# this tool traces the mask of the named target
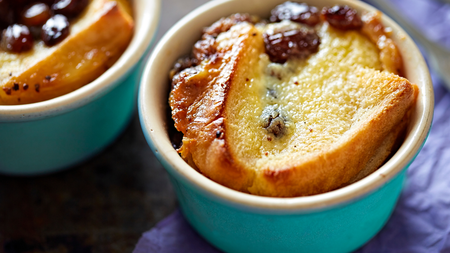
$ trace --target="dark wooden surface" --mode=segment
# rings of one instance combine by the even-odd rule
[[[61,252],[132,252],[142,233],[150,229],[159,221],[174,211],[178,207],[174,191],[170,184],[166,173],[149,148],[142,133],[136,112],[131,123],[115,142],[98,155],[81,165],[53,174],[34,177],[15,177],[0,175],[0,253]],[[155,41],[159,41],[163,34],[178,20],[194,8],[207,1],[205,0],[161,0],[162,4],[161,19]]]
[[[149,148],[143,136],[136,113],[132,122],[121,136],[103,152],[80,166],[46,176],[30,177],[18,177],[0,176],[0,242],[3,252],[9,253],[36,252],[131,252],[142,233],[150,229],[155,223],[174,211],[177,205],[175,195],[166,173]]]

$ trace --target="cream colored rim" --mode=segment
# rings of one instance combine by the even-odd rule
[[[48,117],[60,114],[80,107],[100,97],[114,88],[117,84],[116,80],[125,75],[141,58],[150,44],[157,27],[160,13],[160,0],[132,0],[135,23],[135,32],[129,46],[116,63],[97,79],[90,83],[70,93],[45,101],[31,104],[7,106],[0,106],[0,122],[10,122],[25,121]]]
[[[177,40],[177,34],[191,31],[198,38],[201,27],[196,27],[197,31],[192,31],[192,24],[206,19],[210,23],[237,10],[243,10],[247,5],[256,6],[263,3],[256,0],[241,1],[235,0],[215,0],[198,8],[182,19],[168,31],[156,47],[145,68],[140,88],[139,105],[143,129],[153,149],[169,166],[168,171],[183,181],[192,185],[205,194],[239,208],[256,210],[257,209],[267,212],[287,212],[326,208],[361,198],[385,184],[406,167],[410,164],[424,143],[431,125],[433,112],[434,100],[432,85],[427,66],[420,52],[409,36],[395,23],[384,14],[382,22],[394,30],[393,38],[400,47],[405,60],[406,75],[409,79],[418,84],[420,91],[412,123],[405,141],[396,154],[384,165],[375,172],[363,179],[346,187],[330,192],[313,196],[288,198],[278,198],[257,196],[239,192],[223,186],[208,179],[187,165],[172,147],[165,128],[163,103],[167,103],[167,97],[161,98],[162,94],[167,90],[168,84],[156,81],[160,75],[168,76],[161,68],[173,64],[173,62],[167,62],[167,58],[178,51],[177,47],[167,48],[171,40]],[[362,2],[349,0],[309,0],[311,4],[317,6],[336,4],[348,4],[360,10],[376,11],[376,9]],[[285,0],[271,0],[272,7]],[[215,19],[207,18],[215,14]],[[188,37],[183,43],[188,43]]]

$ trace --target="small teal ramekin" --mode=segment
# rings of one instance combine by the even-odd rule
[[[434,102],[433,89],[427,66],[421,54],[412,40],[400,27],[387,17],[383,15],[382,22],[393,30],[392,37],[397,44],[403,56],[406,76],[410,81],[418,85],[420,90],[405,140],[397,152],[378,170],[359,181],[337,190],[313,196],[289,198],[277,198],[257,196],[239,192],[215,183],[202,175],[185,163],[173,148],[169,139],[165,112],[168,101],[167,96],[170,85],[168,78],[169,71],[178,57],[189,53],[195,41],[199,39],[202,28],[211,24],[220,18],[240,11],[267,17],[272,8],[285,0],[275,0],[261,1],[215,0],[198,8],[177,23],[159,42],[145,67],[140,86],[138,107],[143,131],[150,146],[169,174],[177,194],[182,211],[189,222],[205,239],[220,249],[227,252],[349,252],[360,247],[376,234],[388,220],[394,208],[403,187],[408,167],[423,146],[431,126]],[[346,3],[360,11],[377,11],[372,7],[362,2],[351,0],[304,0],[304,2],[320,7]]]
[[[134,0],[133,5],[133,13],[135,21],[135,31],[129,46],[116,63],[102,75],[94,81],[71,93],[46,101],[31,104],[11,106],[0,106],[0,173],[15,175],[33,175],[47,173],[72,166],[85,160],[102,150],[118,136],[130,120],[135,108],[137,90],[141,73],[143,57],[149,49],[158,24],[160,9],[160,0]]]

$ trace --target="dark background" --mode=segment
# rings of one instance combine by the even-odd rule
[[[142,233],[150,229],[159,221],[174,211],[177,207],[176,196],[164,169],[154,156],[143,136],[137,113],[135,112],[133,119],[125,130],[114,143],[90,160],[78,166],[49,175],[30,177],[15,177],[0,175],[0,253],[59,252],[132,252]],[[168,29],[182,17],[196,7],[207,1],[203,0],[161,0],[162,7],[159,26],[153,45],[154,46]]]

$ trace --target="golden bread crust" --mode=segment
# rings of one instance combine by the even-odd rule
[[[381,11],[373,12],[366,13],[362,16],[363,24],[361,31],[374,43],[375,43],[380,51],[380,60],[381,60],[383,69],[398,75],[403,76],[403,60],[399,51],[397,47],[393,41],[386,32],[384,27],[381,21]]]

